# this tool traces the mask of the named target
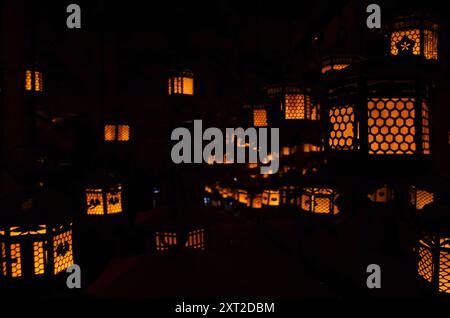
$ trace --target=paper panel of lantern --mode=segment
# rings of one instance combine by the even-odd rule
[[[433,192],[418,188],[418,187],[414,186],[410,186],[409,192],[410,194],[410,203],[418,210],[422,210],[425,206],[434,202],[434,194]]]
[[[450,237],[448,237],[437,235],[430,235],[424,234],[418,243],[417,254],[418,261],[417,262],[417,270],[419,275],[434,291],[442,293],[450,293]]]
[[[118,214],[122,213],[122,187],[120,184],[116,186],[102,188],[98,187],[88,188],[85,190],[87,215],[107,215]]]
[[[262,197],[262,205],[272,207],[281,205],[280,204],[280,191],[278,190],[272,190],[268,189],[270,190],[263,190]]]
[[[52,225],[28,225],[12,226],[0,228],[0,277],[13,279],[20,278],[26,278],[56,275],[66,270],[70,265],[74,264],[72,228],[72,223]]]
[[[368,194],[368,198],[373,202],[382,203],[387,203],[392,201],[394,197],[394,193],[392,188],[391,188],[387,185],[383,185],[383,186]]]
[[[334,204],[339,195],[334,189],[326,188],[312,188],[304,188],[302,192],[301,199],[301,209],[308,212],[319,214],[328,214],[333,215],[339,213],[339,208]]]
[[[393,56],[407,55],[414,56],[421,56],[428,60],[438,60],[438,24],[429,19],[418,17],[412,17],[399,18],[394,24],[390,36],[390,54]]]
[[[428,86],[423,83],[419,89],[416,81],[380,81],[367,81],[367,90],[372,93],[366,97],[362,96],[364,89],[355,83],[350,91],[347,87],[339,87],[333,90],[327,105],[328,123],[328,129],[326,146],[330,151],[345,152],[364,150],[370,155],[427,155],[431,154],[430,143],[430,126],[429,117]]]
[[[169,77],[168,82],[168,95],[194,95],[194,79],[193,74],[190,70],[186,70],[176,73],[174,73]]]
[[[42,92],[43,90],[43,76],[42,72],[38,71],[26,70],[25,75],[25,90],[29,91]]]
[[[126,142],[130,140],[130,127],[129,125],[119,124],[109,124],[104,126],[104,140],[108,142],[118,141],[121,142]]]
[[[291,86],[287,85],[271,86],[267,90],[269,97],[272,98],[279,107],[282,118],[286,120],[310,120],[314,121],[320,119],[320,105],[311,95],[310,89],[302,88],[293,85]]]

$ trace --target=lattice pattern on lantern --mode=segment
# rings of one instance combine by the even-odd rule
[[[177,245],[177,234],[174,232],[157,232],[155,233],[156,245],[156,250],[159,251],[168,251],[170,246],[173,245]]]
[[[301,208],[306,211],[314,213],[323,214],[335,214],[339,213],[339,208],[335,205],[335,201],[338,195],[333,189],[321,188],[304,188],[301,198]]]
[[[419,242],[423,245],[419,247],[419,251],[418,272],[420,276],[421,276],[429,282],[432,282],[434,268],[433,267],[433,261],[431,249],[427,244],[422,241]]]
[[[311,105],[311,110],[310,119],[313,120],[320,120],[320,104],[316,102]]]
[[[390,188],[386,185],[384,185],[384,186],[376,190],[372,193],[368,194],[368,197],[372,202],[385,203],[392,201],[393,197],[393,192],[391,188]]]
[[[416,115],[414,106],[415,98],[370,98],[368,102],[368,134],[369,154],[414,154],[416,150],[415,135],[415,119]]]
[[[107,191],[106,194],[107,210],[107,214],[114,214],[121,213],[122,211],[122,203],[121,196],[122,194],[121,189],[122,189],[120,185],[119,184],[116,188],[112,188]]]
[[[441,292],[450,293],[450,250],[446,250],[448,251],[442,251],[440,252],[439,269],[439,291]]]
[[[24,227],[14,226],[10,228],[10,236],[19,236],[30,235],[45,234],[46,232],[46,226],[44,225],[40,225],[36,226],[31,227],[33,228],[28,227]]]
[[[33,242],[33,248],[34,268],[34,273],[37,275],[41,275],[45,273],[45,269],[44,264],[45,260],[44,247],[44,242],[42,241],[36,241],[38,242]]]
[[[100,215],[104,214],[104,206],[102,189],[86,189],[87,209],[87,214],[90,215]]]
[[[332,150],[355,150],[355,117],[354,110],[353,106],[344,106],[342,107],[334,107],[329,110],[329,118],[331,126],[331,129],[329,137],[329,145]],[[356,135],[358,137],[358,130]]]
[[[0,244],[0,253],[1,251],[0,258],[0,274],[4,276],[5,278],[7,275],[7,265],[6,260],[7,256],[6,249],[6,244],[2,242]]]
[[[30,70],[26,70],[25,75],[25,89],[29,91],[33,90],[33,79],[34,81],[34,91],[38,92],[42,92],[43,90],[43,76],[41,72],[37,71],[34,72],[34,78],[33,76],[33,72]]]
[[[188,77],[176,76],[178,77],[173,77],[168,79],[168,91],[169,95],[175,94],[192,95],[194,94],[194,80],[192,77]]]
[[[190,231],[188,234],[188,238],[186,242],[185,246],[190,248],[204,250],[205,248],[205,233],[204,229],[200,229],[198,230]]]
[[[280,202],[280,191],[278,190],[264,190],[262,194],[262,205],[269,206],[279,206]]]
[[[309,111],[310,103],[310,99],[309,95],[299,94],[285,94],[285,119],[306,119],[306,115]]]
[[[130,137],[130,129],[129,125],[105,125],[104,128],[104,140],[107,141],[129,141]]]
[[[73,264],[72,238],[72,232],[70,229],[69,231],[56,235],[53,240],[54,266],[54,273],[57,274],[63,271]]]
[[[407,51],[412,51],[412,54],[416,55],[420,55],[420,29],[413,29],[409,30],[397,31],[391,34],[391,55],[399,55],[399,49],[397,45],[399,42],[404,41],[403,45],[400,45],[400,50]],[[410,44],[409,42],[405,42],[405,39],[409,39],[409,41],[414,41]]]
[[[430,204],[434,202],[434,193],[422,189],[418,189],[416,186],[411,186],[410,189],[410,201],[413,206],[418,210],[422,210],[427,204]]]
[[[254,109],[253,112],[253,125],[256,127],[266,127],[267,125],[267,111],[264,109]]]
[[[428,103],[424,100],[422,103],[422,146],[423,154],[430,154],[430,135],[429,118],[429,114]]]
[[[22,269],[21,248],[21,244],[19,243],[13,243],[15,244],[11,244],[11,260],[12,266],[11,270],[12,270],[11,276],[14,277],[21,277],[22,275]]]

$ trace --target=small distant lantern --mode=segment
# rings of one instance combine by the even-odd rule
[[[300,204],[300,195],[298,187],[294,186],[282,186],[281,189],[281,201],[282,205],[287,206],[299,206]]]
[[[279,190],[267,189],[269,190],[264,190],[262,194],[262,205],[272,207],[281,205],[280,204],[280,192]]]
[[[175,72],[170,75],[168,81],[168,95],[194,95],[194,76],[192,71],[188,70],[184,70],[180,72]]]
[[[399,18],[394,22],[390,36],[390,54],[393,56],[409,55],[410,56],[421,56],[428,60],[438,60],[438,31],[439,27],[437,23],[428,18],[413,16]]]
[[[302,152],[306,153],[313,152],[321,152],[322,150],[322,146],[315,145],[310,143],[302,143],[301,147],[302,151]]]
[[[267,88],[267,92],[270,98],[274,99],[276,104],[275,105],[279,107],[283,119],[288,120],[310,120],[314,121],[320,119],[320,106],[318,102],[311,97],[311,90],[307,88],[303,88],[297,85],[275,85]]]
[[[264,106],[254,106],[253,109],[253,126],[256,127],[267,127],[268,125],[268,120],[267,111]]]
[[[424,232],[418,243],[417,252],[417,270],[419,275],[434,291],[442,293],[450,293],[450,235],[433,234]]]
[[[115,185],[106,187],[92,187],[86,188],[85,192],[86,198],[86,211],[87,215],[109,215],[118,214],[122,213],[123,209],[122,204],[122,187],[120,183]]]
[[[317,214],[325,214],[334,215],[339,213],[339,210],[335,203],[335,202],[339,195],[335,190],[328,188],[304,188],[302,192],[301,199],[301,209],[305,211]]]
[[[38,71],[26,70],[25,75],[25,90],[29,91],[42,92],[43,90],[43,76],[42,72]]]
[[[237,189],[236,191],[235,189],[235,197],[234,199],[238,202],[242,204],[247,205],[249,199],[248,196],[248,192],[245,190],[241,189]]]
[[[177,231],[157,232],[156,231],[155,236],[156,250],[160,252],[168,252],[171,248],[175,247],[179,247],[179,244],[183,244],[182,248],[183,247],[187,249],[201,250],[205,250],[205,229],[196,229],[194,230],[188,231],[186,241],[183,243],[179,241],[180,233],[177,233]]]
[[[256,194],[250,197],[247,203],[247,207],[254,209],[261,209],[262,207],[262,195],[260,194]]]
[[[331,71],[340,71],[345,69],[351,65],[355,63],[360,61],[360,57],[350,56],[327,56],[322,58],[322,67],[321,71],[323,75],[324,74]]]
[[[383,186],[377,189],[373,192],[368,194],[368,197],[372,202],[383,203],[391,202],[393,200],[394,196],[393,189],[391,188],[387,185],[383,185]]]
[[[421,189],[415,186],[410,186],[409,192],[410,194],[410,203],[414,206],[416,210],[422,210],[425,206],[434,202],[434,193],[423,189]]]
[[[130,139],[130,127],[129,125],[121,124],[108,124],[104,126],[104,140],[107,142],[128,142]]]
[[[360,81],[331,88],[327,106],[328,136],[327,149],[334,152],[356,152],[363,151],[371,155],[427,155],[431,154],[430,143],[429,100],[429,87],[425,82],[414,80],[395,81],[391,80],[369,80],[362,85]]]

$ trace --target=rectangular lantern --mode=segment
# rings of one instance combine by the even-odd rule
[[[109,187],[97,188],[87,188],[85,192],[86,196],[87,215],[105,215],[118,214],[122,213],[122,187],[119,183],[118,185]]]
[[[48,276],[56,275],[64,271],[74,263],[73,253],[72,230],[72,223],[60,224],[24,225],[4,227],[0,228],[0,277],[13,279]]]
[[[168,83],[168,95],[194,95],[194,79],[193,72],[189,70],[184,70],[180,72],[173,72],[171,76],[169,76]]]
[[[417,270],[419,275],[434,291],[442,293],[450,293],[450,237],[446,236],[427,234],[423,234],[418,243],[417,254]]]
[[[32,70],[26,70],[25,75],[25,90],[29,91],[42,92],[43,90],[43,76],[41,72],[39,71],[34,71],[34,74]]]
[[[266,109],[262,108],[254,108],[253,111],[253,123],[254,127],[267,127],[267,113]]]
[[[424,82],[419,82],[415,80],[369,80],[363,84],[360,82],[346,83],[330,90],[330,95],[328,100],[327,109],[328,118],[327,149],[334,152],[354,152],[363,151],[370,155],[427,155],[431,154],[430,143],[429,86]]]
[[[108,124],[104,126],[104,140],[108,142],[112,142],[117,141],[122,142],[126,142],[130,140],[130,127],[129,125],[121,124]]]
[[[383,185],[383,186],[377,189],[373,192],[368,194],[368,197],[372,202],[383,203],[391,202],[393,200],[394,196],[393,189],[391,188],[387,185]]]
[[[410,194],[410,203],[414,206],[416,210],[422,210],[425,206],[434,202],[434,193],[423,189],[421,189],[415,186],[410,186],[409,192]]]
[[[271,207],[280,205],[280,191],[278,190],[264,190],[262,194],[262,205],[265,206],[271,206]]]
[[[155,235],[156,250],[160,252],[168,252],[171,248],[176,247],[181,243],[179,240],[180,234],[175,231],[167,231],[163,232],[156,232]],[[183,243],[184,248],[198,250],[205,250],[205,229],[196,229],[188,232],[187,235],[186,242]]]
[[[400,17],[394,22],[390,36],[390,54],[393,56],[409,55],[410,56],[418,56],[423,57],[428,60],[438,60],[438,31],[439,27],[437,23],[428,18],[415,16],[410,16],[408,17]]]
[[[251,200],[248,200],[247,206],[253,209],[261,209],[262,207],[262,194],[257,194],[253,196],[252,195]]]
[[[321,214],[328,214],[333,215],[339,213],[339,208],[335,205],[335,201],[339,195],[335,190],[328,188],[304,188],[302,192],[301,199],[301,209],[312,213]]]
[[[274,100],[275,104],[279,109],[282,119],[287,120],[308,120],[315,121],[320,119],[320,106],[318,102],[311,97],[311,90],[307,88],[302,88],[294,84],[292,85],[275,85],[267,88],[267,92],[270,98]]]

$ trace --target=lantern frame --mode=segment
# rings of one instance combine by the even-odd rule
[[[104,186],[92,186],[86,187],[84,191],[85,199],[85,212],[87,216],[101,216],[106,215],[110,216],[119,215],[123,214],[124,207],[123,206],[123,189],[121,183],[118,183],[114,185]],[[116,209],[111,210],[110,204],[113,206],[120,203],[120,208],[113,207]],[[97,211],[89,213],[90,208],[96,209]]]
[[[174,246],[177,248],[182,248],[186,250],[191,250],[204,251],[206,248],[206,230],[205,226],[200,226],[194,229],[185,227],[166,227],[162,229],[157,230],[153,233],[154,243],[154,249],[158,252],[170,252],[170,246]],[[180,239],[185,234],[185,243],[181,247]]]
[[[180,71],[171,71],[168,78],[168,95],[171,96],[195,96],[195,80],[193,71],[188,69],[184,69]]]
[[[131,127],[128,123],[118,122],[109,122],[104,124],[103,135],[103,141],[106,143],[116,143],[125,144],[130,142],[131,138]]]
[[[306,212],[317,215],[329,215],[331,216],[336,215],[340,212],[338,207],[336,205],[336,199],[339,197],[340,193],[334,189],[330,187],[310,186],[302,189],[301,194],[301,200],[300,209]],[[319,211],[315,208],[319,206],[322,208],[326,206],[326,211]],[[326,204],[320,204],[316,203],[316,199],[318,199],[322,201],[325,200]],[[315,202],[314,204],[309,203],[311,202]]]

